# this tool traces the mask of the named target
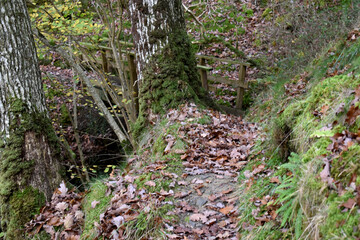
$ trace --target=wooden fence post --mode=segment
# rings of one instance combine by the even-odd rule
[[[236,108],[237,109],[241,110],[242,109],[243,97],[244,97],[245,85],[246,67],[245,65],[241,65],[240,67],[239,76],[239,81],[240,85],[237,90]]]
[[[107,73],[109,69],[108,59],[107,58],[107,54],[105,50],[101,50],[102,67],[102,68],[105,73]]]
[[[204,69],[200,69],[199,72],[200,70],[200,75],[202,83],[203,88],[207,90],[208,92],[209,88],[208,86],[207,71]],[[204,58],[200,58],[200,65],[205,66],[206,62]]]
[[[130,78],[131,90],[132,88],[134,99],[135,99],[136,117],[139,112],[138,92],[138,83],[136,82],[137,80],[137,74],[136,70],[135,57],[133,54],[127,54],[129,70]]]

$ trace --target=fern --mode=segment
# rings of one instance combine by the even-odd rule
[[[302,230],[303,213],[297,198],[298,194],[298,183],[301,172],[301,166],[302,162],[298,154],[292,153],[289,158],[289,163],[284,164],[279,167],[293,172],[292,176],[286,177],[281,181],[282,183],[277,187],[275,191],[278,194],[278,198],[276,202],[283,205],[276,211],[282,218],[281,227],[285,226],[286,223],[295,224],[295,235],[297,240],[301,236]]]
[[[303,213],[301,208],[299,208],[297,213],[295,225],[295,233],[296,239],[299,239],[302,233],[302,227]]]

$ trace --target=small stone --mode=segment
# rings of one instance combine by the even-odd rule
[[[198,197],[200,198],[197,198],[196,202],[196,206],[198,207],[202,207],[203,205],[207,203],[207,199],[202,197]]]

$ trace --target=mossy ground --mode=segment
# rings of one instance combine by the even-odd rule
[[[339,206],[351,198],[355,198],[354,189],[348,187],[342,195],[320,180],[320,172],[324,169],[323,158],[332,154],[327,148],[332,141],[330,137],[345,130],[357,133],[359,128],[358,121],[351,128],[345,121],[347,112],[354,97],[353,91],[360,83],[359,67],[360,61],[359,51],[360,39],[354,42],[342,41],[334,46],[305,69],[309,74],[309,82],[305,93],[292,98],[284,98],[284,92],[278,83],[269,91],[261,96],[264,102],[255,104],[248,114],[248,119],[263,122],[264,134],[267,140],[258,142],[254,152],[262,151],[260,155],[255,155],[243,171],[252,170],[259,164],[266,164],[266,168],[274,173],[254,180],[251,186],[242,184],[240,225],[247,224],[254,225],[255,221],[252,213],[256,208],[251,199],[255,197],[260,199],[267,195],[276,197],[278,206],[276,221],[267,222],[250,230],[242,229],[240,233],[243,239],[273,239],[350,239],[358,237],[358,226],[360,217],[358,213],[359,206],[355,205],[352,209],[345,209]],[[344,186],[348,186],[354,176],[358,176],[360,165],[358,159],[360,146],[356,143],[342,153],[340,157],[332,159],[330,176],[337,182],[341,182]],[[277,184],[270,181],[271,177],[278,177],[281,183]],[[240,183],[246,179],[243,174],[240,174]],[[342,103],[345,109],[339,112],[339,107]],[[356,185],[360,182],[356,178]]]
[[[93,239],[96,237],[97,233],[94,226],[94,222],[99,222],[99,218],[100,214],[104,212],[106,208],[109,204],[112,196],[106,196],[107,187],[101,179],[94,181],[90,186],[89,192],[86,196],[83,203],[83,207],[85,215],[85,222],[82,235],[81,234],[81,239]],[[91,205],[93,201],[100,201],[93,209]]]
[[[179,138],[177,133],[181,125],[177,123],[173,124],[169,124],[167,119],[163,119],[150,131],[142,133],[142,140],[137,151],[140,155],[149,152],[147,156],[147,160],[142,162],[141,169],[158,161],[165,163],[163,165],[162,171],[172,174],[181,175],[183,167],[179,154],[172,152],[165,153],[164,151],[167,145],[166,137],[170,135],[174,137],[175,142],[171,150],[185,150],[186,146],[185,142]],[[157,209],[151,208],[149,212],[141,212],[139,216],[134,220],[126,224],[128,230],[127,237],[130,239],[139,239],[143,237],[158,239],[166,239],[166,237],[161,229],[163,221],[174,221],[174,217],[166,214],[175,206],[167,204]],[[160,172],[149,172],[138,175],[140,176],[134,182],[137,186],[138,189],[145,187],[150,193],[155,192],[159,192],[162,190],[169,191],[171,180],[164,180]],[[150,186],[144,185],[146,182],[151,180],[155,182],[155,186]],[[173,197],[167,197],[166,201],[170,202],[174,200]],[[209,120],[205,118],[197,120],[201,121],[205,121]],[[152,144],[148,145],[149,140]]]

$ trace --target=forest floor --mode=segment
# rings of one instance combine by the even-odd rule
[[[160,126],[160,137],[154,141],[156,130],[145,138],[145,142],[141,149],[148,149],[131,159],[126,171],[114,170],[106,182],[107,190],[104,197],[111,197],[110,203],[104,212],[91,223],[96,232],[97,237],[106,237],[110,239],[157,239],[161,238],[170,239],[237,239],[238,205],[238,173],[247,163],[247,158],[259,135],[257,125],[245,122],[239,117],[227,115],[211,110],[200,110],[193,104],[182,105],[181,110],[171,110],[166,117],[166,126]],[[39,232],[41,228],[52,235],[52,239],[78,239],[82,232],[84,221],[87,217],[81,210],[80,202],[82,195],[69,191],[64,185],[55,192],[51,203],[41,210],[41,214],[28,226],[28,231]],[[91,205],[94,209],[101,199],[92,201]],[[63,226],[60,231],[55,231],[56,226]]]

